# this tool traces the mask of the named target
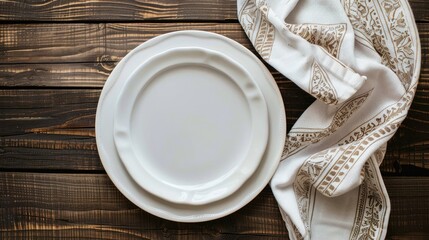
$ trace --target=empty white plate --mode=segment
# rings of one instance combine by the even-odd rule
[[[228,38],[214,33],[198,31],[180,31],[162,35],[147,41],[133,50],[119,62],[107,80],[100,95],[96,116],[96,142],[101,161],[108,175],[117,188],[131,201],[139,207],[152,214],[167,219],[182,222],[199,222],[211,220],[225,216],[239,209],[255,198],[268,183],[277,167],[282,153],[286,134],[286,121],[283,101],[278,88],[273,78],[265,66],[256,56],[243,46]],[[256,82],[264,97],[267,105],[269,118],[269,134],[267,147],[260,163],[253,175],[238,189],[230,195],[217,201],[201,205],[178,204],[158,197],[141,187],[130,175],[121,160],[116,149],[113,135],[113,125],[114,113],[113,109],[117,104],[119,94],[132,73],[143,63],[153,56],[177,47],[200,47],[219,52],[239,63],[246,69]]]
[[[200,205],[216,201],[233,193],[251,176],[258,166],[267,145],[268,133],[268,114],[264,97],[249,73],[236,62],[221,53],[209,49],[192,47],[170,49],[147,60],[134,71],[125,84],[119,96],[114,117],[114,139],[120,157],[129,173],[138,184],[149,192],[165,200],[181,204]]]

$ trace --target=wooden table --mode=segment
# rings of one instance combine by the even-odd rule
[[[213,239],[287,239],[287,232],[270,189],[266,188],[255,200],[237,212],[224,218],[206,223],[188,224],[167,221],[148,214],[131,203],[116,189],[107,176],[100,162],[96,147],[94,133],[94,121],[97,103],[102,86],[115,64],[133,48],[152,37],[175,30],[196,29],[217,32],[237,41],[255,52],[237,21],[235,0],[216,1],[210,0],[191,1],[145,0],[99,1],[95,0],[33,1],[9,0],[0,2],[0,239],[33,239],[82,238],[95,239]],[[388,235],[389,239],[429,239],[429,102],[429,2],[425,0],[410,0],[420,32],[423,52],[422,69],[419,87],[408,117],[394,138],[390,141],[386,158],[381,167],[391,200],[392,206]],[[286,105],[288,127],[292,125],[313,99],[275,71],[271,70],[280,88]]]

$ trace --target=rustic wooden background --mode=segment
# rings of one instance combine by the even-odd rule
[[[254,51],[237,21],[235,0],[181,0],[177,1],[163,0],[94,0],[80,1],[76,0],[46,1],[0,0],[0,239],[57,239],[61,238],[116,239],[287,239],[287,233],[270,189],[266,188],[254,201],[234,214],[218,220],[197,224],[186,224],[167,221],[153,216],[139,209],[122,196],[107,177],[98,157],[94,135],[94,121],[97,103],[102,86],[116,63],[132,49],[149,38],[174,30],[195,29],[217,32],[233,39]],[[382,170],[392,204],[388,235],[388,239],[429,239],[429,61],[429,2],[425,0],[410,0],[420,32],[423,53],[422,68],[419,87],[409,114],[399,131],[389,143],[387,156],[382,166]],[[284,98],[289,128],[313,99],[288,80],[272,70]]]

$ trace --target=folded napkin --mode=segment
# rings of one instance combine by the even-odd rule
[[[386,234],[390,210],[390,202],[379,169],[386,150],[386,143],[394,134],[406,116],[415,93],[420,69],[420,44],[416,27],[408,2],[404,0],[238,0],[237,5],[239,21],[260,56],[273,67],[304,90],[317,99],[303,114],[288,133],[282,160],[271,182],[271,187],[278,203],[291,239],[383,239]]]

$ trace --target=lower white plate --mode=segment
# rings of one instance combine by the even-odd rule
[[[117,66],[111,74],[106,82],[100,97],[96,117],[96,140],[100,158],[107,173],[115,185],[128,199],[141,208],[155,215],[166,219],[183,222],[198,222],[211,220],[225,216],[241,208],[257,196],[268,183],[279,163],[284,144],[286,133],[286,121],[282,98],[274,80],[269,72],[259,59],[244,47],[232,40],[217,34],[199,31],[180,31],[159,36],[144,43],[129,53]],[[204,48],[219,52],[240,63],[255,80],[265,99],[268,108],[269,124],[269,134],[267,146],[259,166],[250,178],[238,189],[230,195],[217,201],[201,205],[191,205],[174,203],[155,196],[140,186],[135,181],[128,173],[117,152],[113,136],[114,114],[111,107],[116,105],[120,93],[131,74],[139,65],[150,57],[171,49],[180,47],[197,47]]]

